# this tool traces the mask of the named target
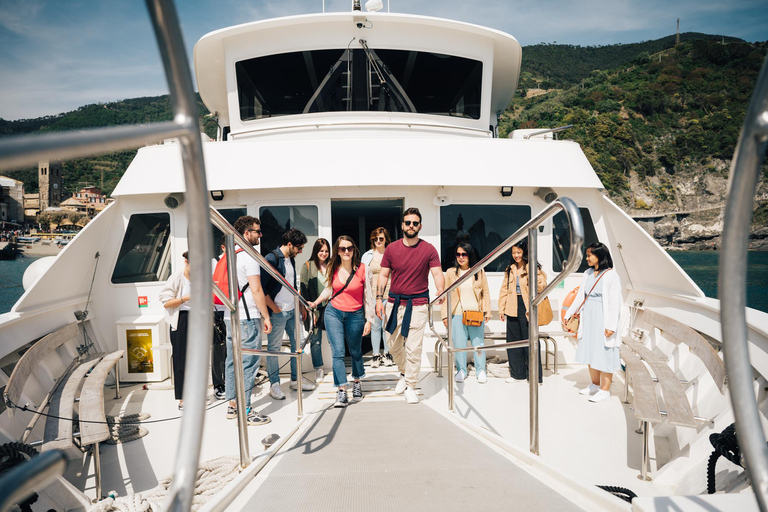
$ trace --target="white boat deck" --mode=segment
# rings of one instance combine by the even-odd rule
[[[660,496],[673,494],[673,490],[662,485],[639,481],[641,436],[633,432],[638,426],[629,405],[623,404],[623,374],[616,374],[610,401],[599,404],[591,403],[577,392],[589,382],[586,367],[560,365],[558,376],[544,369],[544,383],[540,387],[540,440],[541,462],[567,478],[587,486],[604,485],[627,487],[640,496]],[[172,389],[143,389],[142,383],[123,387],[121,400],[115,400],[107,392],[107,414],[151,413],[151,418],[143,425],[150,433],[141,439],[120,445],[102,445],[103,493],[114,491],[120,496],[153,488],[164,478],[173,475],[181,412],[177,410]],[[433,353],[425,351],[418,394],[423,403],[412,407],[429,407],[474,429],[481,437],[486,432],[491,441],[500,438],[511,446],[523,460],[529,456],[528,386],[526,382],[507,383],[490,375],[487,384],[478,384],[473,375],[456,387],[456,411],[452,415],[447,412],[446,378],[438,378],[429,365]],[[255,457],[264,452],[260,441],[269,434],[289,435],[297,423],[296,391],[291,391],[284,377],[283,389],[287,397],[283,402],[269,398],[267,385],[254,389],[253,405],[258,411],[271,417],[272,422],[263,426],[248,428],[251,452]],[[237,457],[239,452],[236,420],[225,419],[226,402],[216,400],[210,397],[200,461],[206,461],[225,456]],[[367,375],[363,382],[364,402],[370,414],[377,402],[405,401],[393,392],[398,376],[395,366],[371,369],[366,361]],[[304,409],[310,416],[331,407],[335,396],[332,375],[326,375],[318,390],[304,393]],[[87,472],[77,468],[70,469],[69,477],[92,498],[96,495],[92,466]],[[664,446],[651,447],[651,476],[656,472],[654,454]],[[374,453],[385,458],[387,451],[377,448]],[[391,415],[390,408],[382,407],[381,414]]]

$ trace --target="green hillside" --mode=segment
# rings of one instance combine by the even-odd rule
[[[631,207],[630,176],[633,171],[643,180],[653,176],[654,193],[661,202],[674,200],[673,177],[678,173],[722,172],[722,161],[732,157],[751,94],[766,53],[766,45],[741,42],[722,43],[710,40],[692,40],[654,54],[644,54],[630,62],[608,69],[595,70],[577,84],[527,99],[518,95],[504,114],[500,124],[500,135],[504,136],[516,128],[555,127],[570,124],[575,125],[562,136],[580,144],[614,200]]]

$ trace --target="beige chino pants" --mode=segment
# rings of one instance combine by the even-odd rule
[[[403,317],[406,309],[406,305],[401,305],[397,312],[397,325],[394,334],[387,333],[387,343],[391,354],[401,374],[405,374],[406,385],[414,390],[418,381],[421,368],[423,337],[428,318],[428,305],[413,306],[408,338],[403,338],[401,331]],[[393,303],[386,303],[386,320],[390,317],[393,307]]]

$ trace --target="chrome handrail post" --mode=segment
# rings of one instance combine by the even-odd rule
[[[237,258],[233,234],[225,234],[225,254],[227,265],[229,295],[234,301],[230,316],[230,324],[232,343],[232,352],[236,401],[238,436],[241,468],[246,468],[250,463],[249,439],[247,433],[247,418],[244,375],[242,345],[239,311],[239,284],[237,276]]]
[[[446,295],[446,303],[448,319],[447,324],[447,333],[446,348],[448,355],[448,366],[447,370],[448,380],[448,405],[449,411],[453,412],[455,399],[454,392],[455,376],[454,378],[455,356],[452,350],[453,348],[453,342],[452,315],[452,305],[451,294]]]
[[[530,452],[539,455],[539,421],[538,384],[539,376],[538,359],[539,355],[538,340],[538,306],[536,302],[538,277],[537,228],[532,226],[528,231],[528,258],[529,264],[528,275],[529,291],[528,289],[529,307],[529,406]]]
[[[187,348],[184,388],[185,412],[177,446],[177,460],[173,484],[165,510],[186,512],[191,508],[201,447],[207,394],[207,374],[210,360],[213,315],[211,303],[212,289],[210,262],[212,258],[211,231],[208,227],[208,195],[197,108],[192,78],[177,13],[171,0],[146,0],[168,82],[175,123],[186,132],[179,137],[183,165],[188,225],[188,247],[191,254],[191,274],[192,306],[189,316],[189,337]]]
[[[764,436],[753,386],[753,369],[750,362],[746,308],[746,283],[748,242],[755,194],[768,139],[768,58],[763,64],[748,110],[732,163],[728,187],[728,198],[724,213],[724,223],[719,268],[720,311],[724,356],[728,379],[728,386],[734,414],[737,434],[748,473],[760,510],[764,512],[768,511],[768,447]]]
[[[296,357],[297,379],[297,397],[298,419],[301,419],[303,415],[303,383],[302,360],[304,345],[302,342],[301,333],[302,324],[300,310],[301,304],[298,296],[295,296],[294,313],[295,328],[294,341],[298,355]]]

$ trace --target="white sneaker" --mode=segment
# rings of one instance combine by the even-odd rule
[[[590,402],[597,403],[605,401],[609,399],[610,399],[610,392],[608,391],[603,390],[599,390],[592,396],[589,399]]]
[[[280,382],[276,382],[271,385],[270,390],[270,395],[273,399],[278,400],[283,400],[286,398],[280,386]]]
[[[414,389],[410,387],[406,387],[405,391],[404,392],[405,399],[408,404],[417,404],[419,403],[419,399]]]
[[[506,378],[505,379],[505,383],[509,384],[513,384],[519,382],[517,381],[519,380],[512,377],[508,377]]]
[[[595,395],[600,389],[601,388],[593,383],[590,383],[588,387],[579,390],[579,394],[582,395]]]
[[[455,375],[454,379],[456,383],[463,383],[465,380],[466,376],[464,371],[462,370],[458,370]]]
[[[322,381],[324,377],[324,372],[323,368],[317,368],[316,371],[316,382],[318,383],[322,382]]]
[[[399,394],[403,394],[407,387],[406,382],[404,376],[401,376],[395,387],[395,393],[399,395]]]
[[[302,377],[302,391],[310,391],[316,389],[316,385],[304,377]],[[295,390],[298,388],[298,381],[294,381],[292,380],[290,384],[290,389]]]
[[[477,372],[477,382],[483,384],[487,382],[487,377],[486,372],[481,370],[482,371]]]

